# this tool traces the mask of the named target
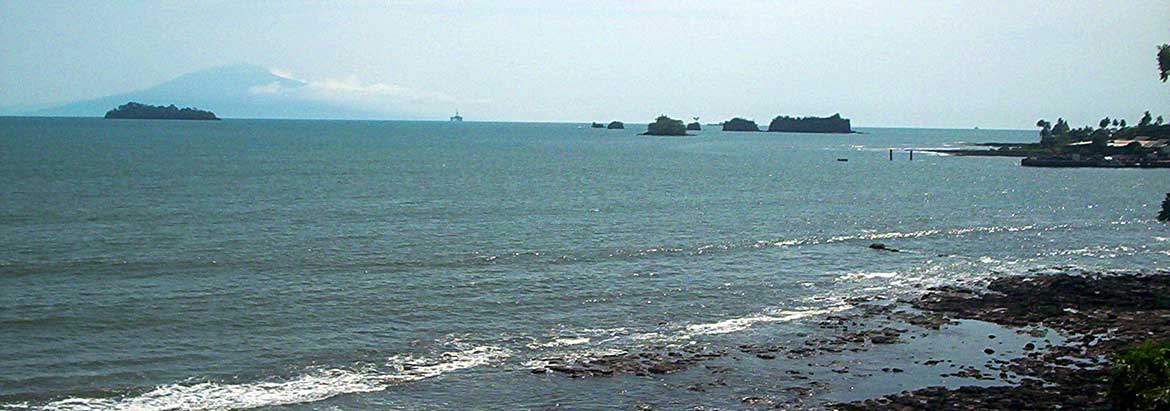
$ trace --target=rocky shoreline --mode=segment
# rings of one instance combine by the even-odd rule
[[[782,390],[764,390],[741,399],[749,408],[859,410],[993,410],[1112,409],[1105,393],[1110,373],[1109,355],[1148,340],[1170,341],[1170,273],[1059,273],[997,278],[980,288],[944,286],[930,288],[917,298],[893,300],[880,297],[859,297],[847,302],[853,309],[823,317],[815,324],[824,333],[793,339],[747,343],[717,349],[702,345],[665,345],[585,357],[548,356],[540,359],[530,372],[579,378],[625,375],[648,377],[694,370],[706,379],[685,384],[686,391],[711,394],[736,386],[737,363],[784,368]],[[885,396],[889,388],[871,390],[876,397],[854,396],[833,403],[832,386],[846,380],[858,384],[883,380],[913,389]],[[995,328],[949,340],[956,351],[938,351],[935,336],[952,334],[969,322]],[[647,404],[642,410],[657,409]]]
[[[1112,409],[1104,393],[1110,371],[1108,355],[1148,340],[1164,341],[1170,338],[1170,275],[1162,273],[1148,275],[1095,273],[1083,275],[1069,274],[1003,278],[992,281],[985,292],[955,287],[936,288],[912,303],[916,308],[953,318],[987,321],[1011,327],[1041,326],[1051,328],[1069,336],[1064,343],[1042,351],[1024,347],[1029,354],[1009,361],[1000,368],[1021,378],[1014,386],[945,388],[929,387],[862,401],[831,405],[829,409],[850,410],[1039,410],[1063,409],[1096,410]]]

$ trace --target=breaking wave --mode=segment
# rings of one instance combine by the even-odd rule
[[[418,358],[406,355],[391,357],[383,367],[369,366],[362,370],[339,369],[321,369],[282,381],[255,382],[234,384],[213,382],[165,385],[141,394],[116,398],[68,398],[41,405],[17,404],[0,405],[0,409],[48,411],[162,411],[166,410],[223,411],[314,402],[345,394],[374,392],[384,390],[392,385],[436,377],[448,372],[498,363],[511,355],[509,350],[493,346],[481,346],[463,350],[446,352],[435,358]]]

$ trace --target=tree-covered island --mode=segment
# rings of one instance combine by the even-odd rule
[[[778,116],[772,120],[768,127],[767,131],[772,132],[820,133],[852,133],[850,120],[846,118],[842,118],[839,113],[828,117],[800,117]]]
[[[686,127],[682,120],[673,119],[663,115],[657,118],[654,123],[648,124],[647,132],[643,135],[668,136],[686,136]]]
[[[220,120],[213,112],[187,107],[181,109],[172,104],[168,106],[155,106],[143,104],[135,102],[129,102],[105,113],[104,119],[151,119],[174,120]]]

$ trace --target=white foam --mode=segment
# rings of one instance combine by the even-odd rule
[[[841,275],[838,279],[845,281],[854,281],[875,279],[879,278],[886,279],[894,278],[900,275],[896,272],[861,272],[857,273],[849,273]]]
[[[585,337],[558,337],[543,343],[534,343],[528,344],[528,347],[533,349],[561,347],[585,344],[591,343],[591,338]]]
[[[686,327],[688,335],[702,335],[725,334],[745,330],[756,324],[763,323],[788,322],[816,315],[828,314],[850,308],[844,305],[822,309],[803,310],[789,311],[783,311],[773,314],[758,314],[742,317],[729,319],[711,323],[693,324]]]
[[[161,386],[140,395],[117,398],[68,398],[43,405],[5,404],[5,408],[18,406],[25,409],[51,411],[162,411],[166,410],[223,411],[314,402],[345,394],[381,391],[394,384],[435,377],[447,372],[491,364],[508,357],[510,353],[502,348],[486,346],[445,353],[435,360],[393,357],[390,364],[396,371],[387,373],[368,370],[324,369],[311,372],[285,381],[232,384],[210,382],[191,384],[176,384]]]

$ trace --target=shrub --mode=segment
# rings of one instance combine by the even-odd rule
[[[1148,342],[1137,347],[1113,355],[1111,359],[1113,366],[1113,373],[1107,393],[1117,410],[1145,410],[1170,411],[1170,342],[1155,343]]]

